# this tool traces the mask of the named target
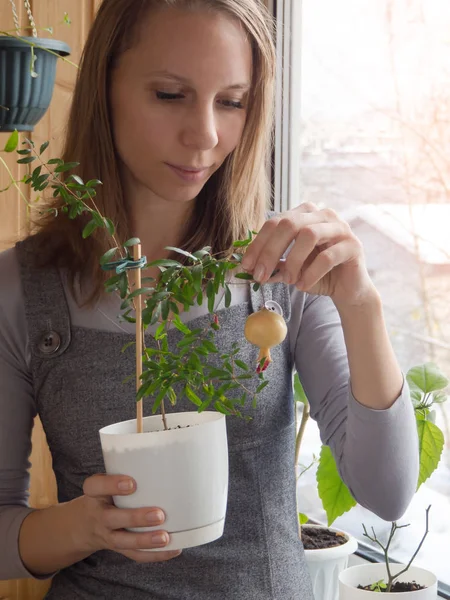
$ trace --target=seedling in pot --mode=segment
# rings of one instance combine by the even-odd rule
[[[395,522],[391,523],[391,528],[387,543],[384,545],[378,538],[372,526],[372,536],[368,533],[365,525],[363,523],[364,536],[381,548],[383,554],[386,567],[387,581],[382,580],[366,585],[359,585],[357,589],[362,589],[367,591],[380,592],[404,592],[425,589],[425,586],[419,584],[414,581],[408,582],[401,582],[397,581],[400,576],[409,571],[412,564],[423,544],[429,532],[429,513],[431,506],[426,509],[426,523],[425,532],[419,544],[406,567],[394,575],[392,572],[391,565],[389,558],[389,550],[392,542],[398,530],[402,529],[409,526],[409,524],[403,525],[399,525]]]

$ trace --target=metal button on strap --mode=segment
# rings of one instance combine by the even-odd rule
[[[61,337],[57,332],[53,331],[49,331],[43,334],[41,338],[38,346],[41,353],[49,355],[55,353],[59,348],[61,344]]]

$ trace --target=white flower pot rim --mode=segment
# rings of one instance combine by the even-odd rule
[[[315,549],[305,549],[305,554],[309,563],[310,562],[320,561],[320,562],[337,559],[353,554],[358,549],[358,543],[356,539],[346,532],[340,529],[321,525],[306,524],[301,527],[305,527],[319,529],[325,529],[337,533],[343,534],[347,539],[346,543],[331,548]]]
[[[349,567],[339,574],[339,579],[341,592],[345,589],[351,592],[351,598],[364,598],[368,600],[374,599],[374,591],[358,589],[357,585],[368,585],[382,579],[386,580],[386,568],[384,563],[371,563]],[[412,565],[408,571],[400,576],[399,581],[406,582],[414,581],[421,585],[425,586],[425,589],[406,592],[397,592],[383,593],[382,598],[397,598],[400,600],[404,598],[436,598],[437,588],[437,578],[434,573],[429,570]],[[392,574],[402,570],[406,565],[395,563],[390,564]]]
[[[143,418],[144,431],[138,434],[136,428],[137,419],[136,418],[111,424],[104,427],[98,431],[101,435],[122,436],[134,435],[149,436],[158,433],[162,433],[173,436],[180,435],[187,428],[203,427],[207,423],[227,418],[225,415],[216,411],[204,411],[200,413],[197,411],[185,411],[185,412],[166,413],[166,419],[169,429],[165,431],[161,414],[150,415]]]

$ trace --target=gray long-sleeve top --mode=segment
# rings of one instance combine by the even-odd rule
[[[364,407],[352,396],[348,365],[342,329],[337,311],[328,297],[309,296],[304,304],[301,300],[301,293],[291,286],[292,311],[288,334],[291,352],[311,406],[311,417],[317,421],[323,442],[331,447],[341,474],[357,501],[384,519],[393,521],[403,514],[415,491],[418,474],[418,443],[414,415],[406,382],[400,395],[391,408],[377,411]],[[21,561],[18,546],[19,530],[24,519],[33,510],[28,505],[28,495],[32,424],[37,411],[30,368],[30,349],[16,251],[12,249],[0,254],[0,580],[31,576]],[[91,309],[80,309],[65,286],[72,324],[94,329],[132,331],[132,326],[117,319],[120,302],[110,296]],[[240,284],[233,295],[233,305],[245,301],[249,290]],[[184,319],[195,318],[207,309],[195,306]]]

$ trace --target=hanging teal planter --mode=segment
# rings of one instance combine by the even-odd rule
[[[0,36],[0,132],[23,131],[31,131],[44,115],[49,107],[54,88],[56,69],[57,56],[45,50],[50,50],[61,56],[66,56],[70,54],[70,49],[68,45],[61,41],[46,38],[26,37],[21,39],[14,37]],[[33,43],[36,60],[34,68],[38,76],[32,76],[32,56],[30,44],[23,40]]]

